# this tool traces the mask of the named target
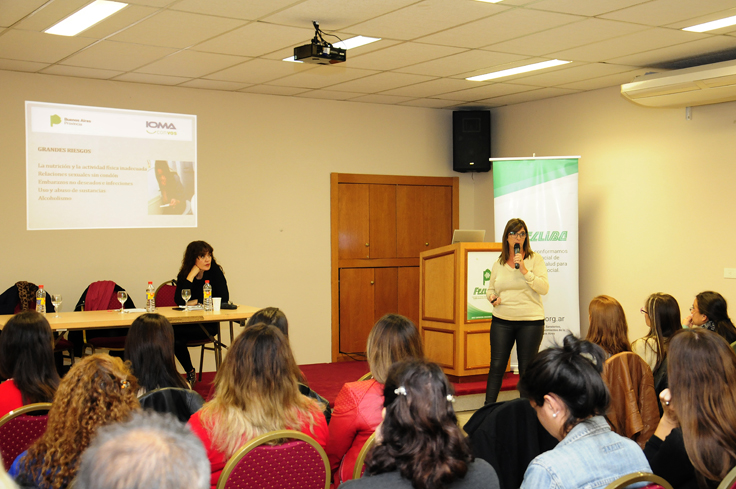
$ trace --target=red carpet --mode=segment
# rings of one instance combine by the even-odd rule
[[[348,382],[356,381],[362,376],[368,372],[367,362],[344,362],[301,365],[300,368],[312,389],[328,400],[334,406],[334,401],[343,385]],[[485,393],[486,381],[457,384],[453,384],[457,396]],[[204,372],[202,381],[195,384],[195,390],[206,399],[209,397],[211,386],[215,376],[215,372]],[[503,391],[516,389],[519,376],[509,372],[505,374],[501,390]]]

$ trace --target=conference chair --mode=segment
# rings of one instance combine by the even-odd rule
[[[625,475],[614,481],[604,489],[623,489],[640,482],[649,482],[640,489],[673,489],[671,484],[661,477],[650,473],[637,472]]]
[[[376,433],[374,432],[366,441],[364,445],[360,451],[356,460],[353,473],[353,479],[357,479],[361,478],[365,469],[364,465],[367,455],[374,446],[375,442]]]
[[[279,430],[256,437],[241,448],[231,457],[225,466],[217,484],[217,489],[237,489],[272,488],[276,487],[284,489],[330,489],[330,466],[325,452],[314,439],[300,432],[289,430]],[[278,445],[271,445],[270,443],[288,440]]]
[[[200,358],[199,377],[198,381],[202,382],[203,362],[205,350],[212,351],[215,356],[216,371],[219,370],[219,366],[222,360],[222,346],[219,333],[217,334],[217,338],[211,337],[204,327],[203,331],[207,334],[207,338],[193,340],[187,341],[187,347],[200,347]],[[176,307],[177,305],[175,298],[176,284],[176,280],[170,280],[158,286],[155,293],[156,307]],[[175,329],[177,320],[173,318],[168,318]],[[231,338],[232,336],[232,323],[231,325]]]
[[[169,413],[175,416],[183,423],[187,423],[190,417],[204,405],[204,399],[195,391],[188,389],[172,387],[167,387],[149,391],[139,397],[139,401],[142,408],[152,410],[161,413]]]
[[[48,416],[52,403],[34,403],[22,407],[8,413],[0,419],[0,455],[8,468],[18,456],[29,448],[36,440],[42,436],[46,429]]]
[[[736,488],[736,466],[730,470],[730,471],[717,487],[717,489],[732,489]]]
[[[358,381],[362,381],[369,380],[373,379],[373,375],[370,371],[359,378]]]

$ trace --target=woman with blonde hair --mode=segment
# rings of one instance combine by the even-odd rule
[[[127,419],[132,412],[140,407],[136,394],[138,388],[136,379],[121,359],[104,354],[94,354],[76,362],[62,380],[57,391],[49,414],[46,432],[25,452],[17,458],[9,472],[22,485],[30,485],[42,489],[62,489],[68,487],[76,474],[81,456],[99,427]]]
[[[189,419],[189,425],[205,446],[211,466],[211,487],[215,488],[227,460],[242,446],[255,437],[273,431],[286,429],[300,431],[312,437],[324,448],[328,437],[327,424],[320,405],[300,393],[298,386],[299,371],[286,338],[274,325],[258,324],[247,328],[234,341],[215,378],[215,397]]]
[[[631,352],[631,347],[628,338],[628,326],[622,306],[616,299],[606,295],[599,295],[591,300],[589,307],[589,329],[585,339],[601,347],[609,357],[625,351]]]
[[[327,449],[327,454],[331,465],[334,482],[338,484],[352,478],[355,463],[359,453],[366,441],[374,432],[381,421],[381,413],[384,399],[383,390],[390,368],[396,362],[408,359],[423,359],[424,355],[420,334],[415,325],[407,318],[396,314],[387,314],[376,323],[370,333],[367,342],[367,357],[372,379],[345,384],[336,398],[330,424],[330,437]]]

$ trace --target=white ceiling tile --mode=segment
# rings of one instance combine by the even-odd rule
[[[578,64],[573,63],[555,71],[545,71],[525,77],[516,79],[516,82],[520,84],[531,85],[542,87],[558,86],[564,83],[570,83],[574,81],[580,81],[634,70],[636,67],[602,63]]]
[[[708,35],[661,28],[652,28],[647,30],[624,36],[595,43],[589,45],[549,54],[548,56],[569,60],[594,62],[605,61],[620,57],[644,52],[663,47],[706,38]]]
[[[210,79],[257,84],[264,83],[272,80],[308,70],[318,68],[314,65],[284,62],[280,61],[261,59],[255,59],[215,73],[209,74],[206,78]]]
[[[350,101],[355,102],[371,103],[384,104],[396,105],[411,100],[411,98],[377,94],[372,95],[362,95],[362,96],[350,99]]]
[[[352,31],[359,32],[363,35],[374,37],[385,37],[404,40],[411,40],[498,13],[510,8],[503,4],[495,4],[473,1],[424,0],[396,11],[350,27]],[[417,18],[423,21],[417,22]]]
[[[191,78],[165,76],[161,75],[138,73],[126,73],[115,78],[116,81],[120,81],[149,84],[158,85],[177,85],[189,81]]]
[[[350,67],[369,69],[393,70],[430,60],[441,58],[459,53],[465,50],[464,48],[451,47],[407,42],[398,45],[352,58],[350,58]]]
[[[416,3],[416,0],[306,0],[272,15],[266,16],[263,20],[275,23],[300,27],[312,27],[312,20],[317,20],[323,30],[329,32],[360,23],[390,12],[396,11],[405,6]]]
[[[706,15],[711,12],[733,8],[733,0],[654,0],[604,15],[600,17],[616,20],[628,21],[653,26],[661,26],[691,18]]]
[[[101,41],[65,59],[60,63],[66,65],[124,71],[131,71],[141,66],[174,53],[177,49],[109,41]]]
[[[56,1],[46,2],[44,6],[18,22],[13,27],[21,29],[40,32],[48,28],[62,20],[88,4],[91,0],[67,0],[63,1]],[[25,4],[25,0],[6,0],[2,3],[8,3]],[[30,4],[35,4],[35,1]]]
[[[459,74],[453,77],[455,78],[466,78],[499,71],[515,68],[549,60],[549,58],[527,57],[515,61],[491,67],[490,69],[486,68],[482,68],[469,72]],[[514,75],[503,77],[504,82],[528,75],[528,72],[520,75]],[[550,69],[559,69],[559,67],[547,68]],[[480,82],[472,82],[476,84]],[[499,82],[497,80],[493,82]]]
[[[129,6],[80,33],[78,37],[85,37],[97,39],[103,39],[149,16],[156,14],[160,10],[152,7],[129,5]],[[139,44],[142,41],[138,40]]]
[[[296,45],[308,44],[314,32],[306,29],[275,25],[262,22],[255,22],[197,45],[193,49],[200,51],[249,56],[260,56],[264,54]]]
[[[420,75],[386,72],[338,84],[331,87],[331,89],[341,91],[353,91],[367,94],[379,92],[430,80],[431,77]],[[278,80],[279,83],[283,80]]]
[[[58,65],[53,65],[41,71],[46,74],[96,79],[110,79],[121,74],[121,71],[105,70],[89,68]]]
[[[242,92],[264,94],[270,95],[293,96],[306,91],[306,89],[302,88],[290,87],[286,87],[266,85],[257,85],[241,90]]]
[[[632,82],[635,77],[653,71],[651,70],[640,69],[632,71],[600,77],[588,80],[576,82],[560,85],[559,88],[567,88],[581,90],[592,90],[614,86]]]
[[[473,88],[455,92],[451,92],[435,96],[435,98],[450,100],[459,100],[469,102],[494,97],[538,89],[536,87],[506,83],[496,83],[488,84],[482,83],[479,87]]]
[[[435,76],[451,76],[477,69],[492,71],[493,67],[528,58],[526,56],[482,50],[469,50],[463,52],[437,59],[397,69],[394,71]]]
[[[0,26],[9,27],[32,13],[47,2],[47,0],[25,0],[21,1],[13,0],[0,0]]]
[[[18,60],[53,63],[58,61],[95,42],[91,39],[51,35],[39,32],[9,29],[0,36],[0,58],[14,59]]]
[[[420,98],[401,103],[399,105],[413,106],[417,107],[434,108],[444,108],[462,102],[456,101],[444,100],[438,99],[424,98]]]
[[[167,6],[172,4],[172,0],[125,0],[125,3],[138,5],[155,7],[159,8]]]
[[[361,93],[344,92],[329,90],[311,90],[297,95],[298,97],[311,98],[323,99],[332,100],[345,100],[365,95]]]
[[[463,79],[442,78],[386,91],[382,92],[383,94],[415,97],[430,97],[441,94],[451,92],[477,87],[477,83],[468,81]]]
[[[210,53],[204,53],[188,50],[184,50],[171,55],[151,63],[135,70],[136,72],[171,76],[190,77],[201,77],[211,73],[216,72],[240,63],[244,61],[242,57]]]
[[[565,13],[589,16],[593,17],[625,8],[650,1],[651,0],[541,0],[531,5],[531,8]]]
[[[542,56],[546,54],[589,44],[595,42],[630,34],[647,29],[647,27],[635,24],[591,18],[578,22],[492,45],[488,48],[503,52],[534,56]]]
[[[705,53],[713,53],[736,48],[736,37],[726,36],[714,36],[707,38],[653,50],[642,53],[615,58],[608,61],[612,63],[636,66],[650,66],[678,60],[692,58]]]
[[[521,93],[512,94],[485,100],[478,101],[478,103],[494,106],[509,105],[537,100],[567,95],[579,92],[579,90],[556,88],[543,88],[537,90]]]
[[[145,44],[166,47],[184,48],[201,42],[243,25],[245,21],[183,12],[163,11],[143,21],[133,25],[111,38],[112,40],[135,43],[145,39]]]
[[[223,81],[200,79],[195,79],[181,84],[182,87],[195,88],[214,90],[234,91],[241,90],[251,85],[242,83]]]
[[[575,22],[583,19],[583,17],[518,8],[499,13],[499,14],[421,38],[416,41],[435,44],[473,48],[478,48],[569,23]]]
[[[367,77],[376,73],[376,71],[368,70],[355,69],[339,66],[317,66],[315,69],[301,72],[271,81],[270,84],[275,85],[291,86],[316,89],[326,87]]]
[[[676,29],[680,29],[729,17],[736,15],[736,8],[731,8],[731,9],[720,11],[714,11],[705,15],[694,17],[669,24],[665,26],[667,27]],[[733,25],[724,28],[708,31],[711,34],[724,34],[734,29]]]
[[[294,0],[269,0],[265,2],[234,0],[182,0],[169,7],[173,10],[186,11],[194,13],[211,14],[214,12],[219,16],[230,18],[256,20],[273,12],[276,12],[294,3]]]
[[[14,71],[31,72],[36,72],[50,65],[46,63],[31,62],[29,61],[23,61],[4,59],[0,59],[0,70]]]

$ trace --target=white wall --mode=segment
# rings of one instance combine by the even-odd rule
[[[620,96],[618,87],[495,109],[492,115],[492,152],[494,157],[581,155],[579,170],[580,290],[582,333],[587,333],[587,308],[591,299],[598,294],[612,295],[622,303],[629,323],[631,340],[641,336],[648,330],[639,311],[648,295],[655,292],[671,293],[678,301],[684,318],[698,291],[713,290],[722,293],[731,303],[731,317],[736,316],[736,280],[723,278],[723,268],[736,268],[736,257],[732,251],[736,238],[736,102],[692,108],[692,121],[685,120],[685,109],[653,109],[637,106]],[[476,225],[492,230],[492,223],[484,213],[493,185],[489,175],[476,180]]]
[[[0,270],[0,288],[6,288],[21,279],[44,284],[49,291],[64,294],[63,311],[71,310],[86,286],[94,280],[112,279],[128,289],[137,305],[142,305],[148,279],[157,284],[175,277],[187,242],[197,239],[209,241],[226,273],[233,302],[261,307],[279,306],[290,320],[290,337],[299,363],[330,362],[330,172],[403,175],[456,176],[452,169],[452,124],[450,111],[187,89],[0,71],[0,132],[3,144],[0,172],[3,182],[0,205],[3,209],[3,264]],[[24,104],[25,100],[193,114],[198,115],[199,225],[197,229],[26,231]],[[461,175],[460,227],[471,227],[475,221],[474,187],[471,176]]]

